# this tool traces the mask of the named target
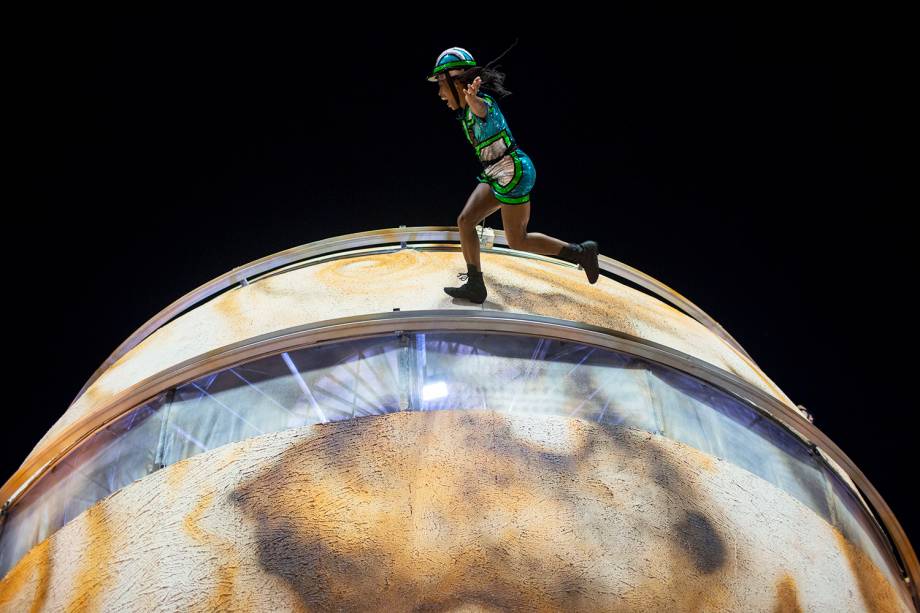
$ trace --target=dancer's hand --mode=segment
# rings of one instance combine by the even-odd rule
[[[464,93],[468,104],[470,103],[472,99],[477,97],[478,90],[481,84],[481,77],[477,76],[472,83],[471,83],[464,89]]]
[[[478,118],[484,120],[488,111],[485,102],[477,96],[477,93],[481,83],[481,79],[478,75],[472,83],[471,83],[464,89],[464,93],[467,104]]]

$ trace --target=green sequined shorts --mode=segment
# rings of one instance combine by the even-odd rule
[[[479,182],[489,184],[495,197],[503,204],[527,204],[530,200],[530,193],[535,183],[536,171],[531,159],[521,149],[516,149],[488,167],[476,177]]]

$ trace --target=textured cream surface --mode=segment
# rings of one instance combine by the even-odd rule
[[[228,291],[160,328],[105,371],[48,431],[25,460],[34,457],[59,431],[108,404],[113,398],[131,386],[174,365],[233,343],[293,326],[350,316],[391,312],[398,307],[402,311],[444,309],[480,309],[543,315],[605,327],[676,349],[736,375],[795,409],[795,405],[750,361],[696,321],[663,302],[603,276],[592,286],[582,270],[545,261],[484,252],[481,257],[488,297],[482,306],[449,297],[441,288],[458,284],[456,273],[462,266],[462,255],[449,252],[430,252],[404,249],[394,253],[362,255],[292,269]]]
[[[751,473],[674,441],[629,429],[613,429],[572,418],[476,411],[401,412],[282,431],[228,445],[164,468],[105,498],[32,550],[0,583],[0,611],[48,610],[167,611],[457,610],[682,611],[910,611],[908,603],[871,562],[801,503]]]

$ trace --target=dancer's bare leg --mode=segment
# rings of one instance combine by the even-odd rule
[[[482,271],[480,263],[480,245],[475,226],[503,205],[495,198],[490,186],[485,183],[480,183],[470,195],[464,208],[458,217],[457,222],[461,239],[461,247],[466,263],[475,265],[478,271]]]
[[[513,249],[548,255],[557,255],[568,243],[542,233],[528,232],[527,227],[530,215],[530,202],[523,204],[502,204],[501,210],[503,226],[509,246]]]

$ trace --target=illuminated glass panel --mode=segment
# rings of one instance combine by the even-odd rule
[[[466,332],[429,332],[353,339],[279,354],[210,374],[166,392],[98,431],[37,483],[12,509],[0,539],[0,575],[5,574],[27,551],[102,498],[160,468],[226,444],[285,429],[399,411],[475,410],[572,416],[611,428],[631,428],[673,439],[737,465],[790,494],[833,525],[892,573],[895,569],[861,504],[810,448],[781,425],[732,396],[696,378],[663,365],[615,351],[564,341],[525,335]]]

